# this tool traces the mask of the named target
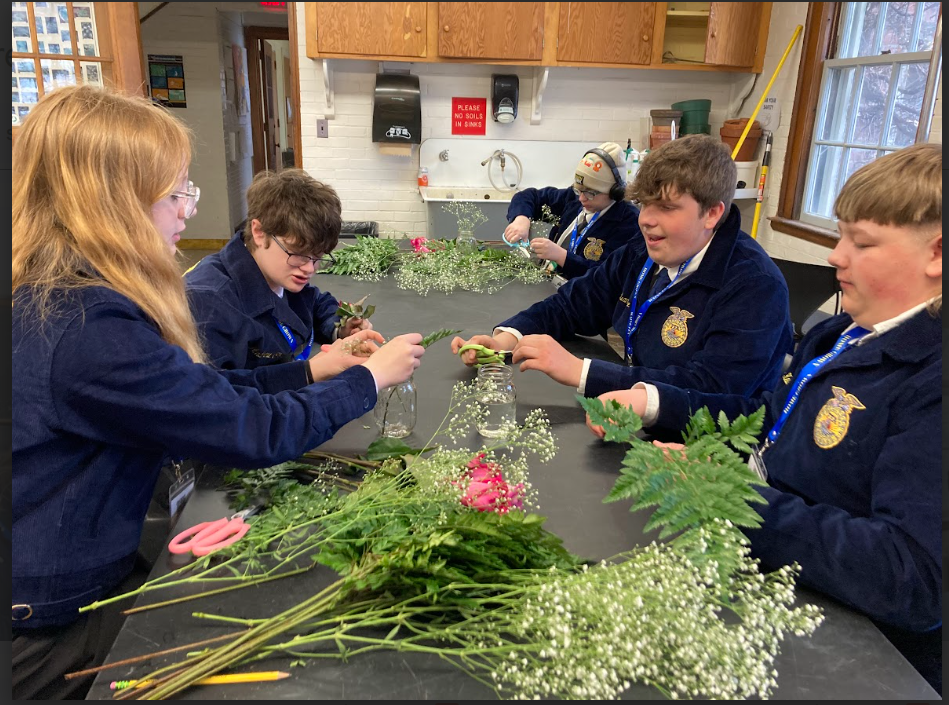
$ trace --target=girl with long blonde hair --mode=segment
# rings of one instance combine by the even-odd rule
[[[190,132],[164,109],[145,100],[90,87],[66,87],[48,94],[29,112],[13,151],[13,357],[12,492],[13,694],[16,699],[82,697],[90,680],[65,680],[62,675],[102,663],[122,622],[115,609],[80,616],[78,608],[129,586],[146,512],[164,459],[186,458],[238,467],[263,467],[289,460],[327,440],[343,425],[374,407],[378,389],[406,380],[418,366],[422,353],[420,333],[401,335],[331,380],[308,385],[304,375],[288,376],[280,393],[263,395],[249,371],[220,372],[207,365],[185,297],[174,247],[200,194],[188,181]]]

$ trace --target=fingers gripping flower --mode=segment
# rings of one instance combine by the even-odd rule
[[[462,505],[481,511],[493,511],[503,515],[513,509],[521,509],[523,505],[523,482],[511,486],[504,480],[500,467],[494,463],[485,462],[485,452],[474,456],[469,462],[463,476],[462,486],[467,482],[461,501]]]

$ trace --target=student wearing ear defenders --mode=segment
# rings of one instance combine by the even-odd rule
[[[556,265],[556,272],[567,280],[582,275],[602,262],[608,254],[625,244],[639,234],[638,210],[625,199],[625,182],[622,176],[626,166],[622,150],[616,143],[608,142],[586,152],[577,167],[572,188],[527,188],[514,195],[507,213],[509,224],[502,237],[510,244],[528,240],[531,220],[541,220],[543,206],[548,206],[551,212],[560,218],[559,224],[551,229],[548,239],[539,238],[530,242],[531,253]]]

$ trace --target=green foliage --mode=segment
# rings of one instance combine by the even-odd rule
[[[369,295],[366,295],[356,302],[350,303],[340,301],[335,314],[341,318],[336,324],[337,329],[345,327],[349,320],[356,318],[367,319],[371,317],[375,310],[375,305],[364,306],[364,302]]]
[[[655,508],[646,526],[647,531],[658,529],[661,540],[679,533],[677,548],[699,564],[718,562],[722,584],[727,586],[727,577],[736,567],[733,545],[741,541],[740,527],[758,527],[762,520],[752,505],[766,503],[754,486],[765,485],[734,449],[749,453],[763,426],[764,406],[749,417],[740,416],[730,423],[724,414],[719,415],[717,425],[707,408],[700,409],[689,421],[684,435],[685,445],[682,450],[662,448],[643,441],[635,435],[641,428],[641,419],[630,409],[610,399],[609,407],[597,399],[578,398],[592,422],[603,427],[608,441],[630,443],[622,464],[621,473],[604,502],[632,499],[631,511]],[[696,537],[698,528],[710,529],[714,525],[716,529],[700,541]]]
[[[454,241],[430,240],[424,244],[432,251],[423,253],[405,253],[400,259],[400,265],[396,275],[396,283],[400,288],[415,291],[424,295],[433,290],[448,293],[458,290],[492,293],[512,281],[520,281],[528,284],[537,283],[547,278],[545,271],[520,254],[508,248],[494,248],[488,247],[470,250],[456,248]]]
[[[451,329],[443,328],[424,336],[420,344],[423,348],[427,348],[434,343],[446,337],[460,333],[461,329]]]
[[[372,461],[379,461],[391,458],[400,458],[412,455],[418,455],[433,449],[433,447],[415,448],[410,447],[399,438],[381,437],[372,442],[369,446],[366,455],[366,459]]]
[[[356,235],[356,243],[336,249],[333,253],[335,264],[319,271],[323,274],[349,275],[358,280],[376,281],[385,274],[395,262],[398,254],[398,240]]]

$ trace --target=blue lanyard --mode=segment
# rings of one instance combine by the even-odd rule
[[[290,345],[291,355],[297,346],[295,337],[287,326],[283,324],[274,316],[274,319],[278,328]],[[304,350],[293,359],[297,360],[307,360],[313,344],[315,328],[310,334],[309,340]]]
[[[576,254],[576,249],[589,229],[599,217],[602,211],[597,211],[590,219],[584,228],[583,231],[578,233],[579,213],[574,225],[570,238],[569,245],[569,251],[574,254]]]
[[[798,402],[803,389],[822,368],[845,350],[858,339],[870,332],[866,329],[858,326],[842,334],[832,349],[823,355],[813,359],[804,366],[793,383],[792,388],[781,414],[768,434],[764,449],[775,443],[795,406]]]
[[[691,257],[679,266],[675,278],[671,279],[668,285],[644,302],[634,313],[632,309],[634,301],[638,303],[638,294],[643,283],[654,262],[651,258],[647,259],[639,275],[634,289],[630,297],[630,316],[626,333],[626,363],[632,365],[632,354],[633,350],[632,339],[639,326],[644,315],[654,301],[658,298],[674,284],[691,261]]]

